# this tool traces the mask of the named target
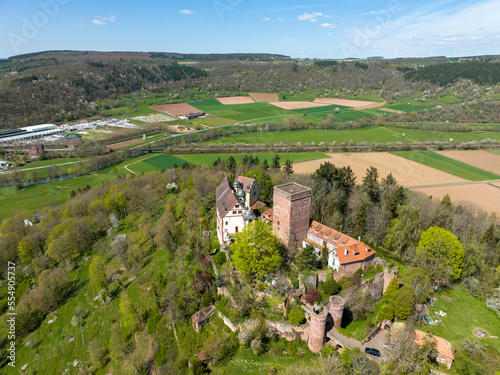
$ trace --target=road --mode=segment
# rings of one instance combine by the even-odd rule
[[[74,164],[84,162],[88,160],[79,160],[81,161],[77,161],[62,163],[49,165],[45,166],[29,168],[20,169],[20,171],[27,171],[41,169],[47,168],[55,166],[55,167],[65,165]],[[5,174],[15,172],[12,170],[8,170],[6,171],[0,171],[0,173],[4,173]]]

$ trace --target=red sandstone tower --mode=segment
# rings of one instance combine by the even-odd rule
[[[334,295],[329,298],[329,312],[332,318],[334,323],[334,327],[340,327],[342,322],[343,313],[345,305],[345,303],[342,297]]]
[[[326,334],[326,326],[328,315],[328,311],[325,307],[320,311],[315,311],[316,306],[311,310],[310,319],[310,328],[308,342],[308,347],[312,352],[317,353],[322,350],[324,345]]]
[[[311,193],[311,189],[295,183],[290,183],[274,187],[273,196],[273,231],[283,244],[288,247],[288,246],[299,243],[307,237],[307,233],[309,229],[310,219]]]

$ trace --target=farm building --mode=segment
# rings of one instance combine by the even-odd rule
[[[29,154],[29,156],[33,158],[38,157],[41,153],[45,151],[44,145],[42,144],[34,144],[30,146],[29,146],[28,150]]]
[[[75,134],[69,134],[71,135],[67,135],[63,138],[61,143],[66,146],[75,146],[81,142],[81,135]]]
[[[217,223],[217,234],[220,244],[229,242],[234,234],[245,228],[248,223],[256,219],[256,217],[250,208],[250,203],[253,199],[257,200],[259,196],[258,185],[255,179],[238,177],[234,181],[233,186],[231,186],[229,180],[226,176],[217,188],[216,193]],[[244,183],[240,182],[241,179]]]
[[[215,311],[215,307],[212,305],[200,311],[199,311],[192,315],[193,326],[195,330],[199,333],[200,329],[207,323],[209,318],[213,315]]]
[[[196,112],[194,113],[189,113],[185,115],[186,120],[187,119],[191,119],[203,116],[204,115],[206,114],[203,112]]]

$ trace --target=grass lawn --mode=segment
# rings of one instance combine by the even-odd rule
[[[437,294],[437,300],[430,307],[430,317],[434,319],[440,317],[433,312],[441,310],[448,315],[441,317],[442,323],[438,326],[428,326],[422,325],[420,329],[424,331],[432,330],[436,336],[442,337],[448,340],[455,346],[461,345],[464,339],[471,339],[476,338],[482,342],[491,344],[491,346],[496,348],[500,356],[500,343],[498,338],[480,338],[474,334],[474,329],[479,328],[486,332],[491,336],[495,336],[500,337],[500,319],[493,311],[486,308],[484,302],[472,296],[465,291],[461,290],[452,289],[443,291]]]
[[[407,152],[403,151],[401,152],[392,152],[393,154],[425,165],[451,174],[472,181],[478,181],[500,179],[500,176],[452,159],[430,151],[409,151]]]
[[[384,303],[381,299],[375,306],[375,311],[367,316],[362,320],[357,320],[352,322],[345,328],[340,328],[338,331],[347,336],[352,337],[360,341],[361,341],[374,329],[369,327],[374,323],[379,323],[375,320],[377,316],[380,312]]]
[[[22,169],[33,168],[49,166],[56,164],[60,164],[65,163],[79,161],[86,159],[84,158],[57,158],[59,159],[54,159],[35,161],[27,164],[19,168]]]
[[[403,104],[398,104],[394,105],[390,105],[386,107],[388,108],[407,112],[418,111],[435,107],[435,105],[423,105]]]
[[[500,155],[500,149],[496,149],[498,150],[487,150],[487,151],[495,154]]]
[[[223,160],[227,160],[232,155],[238,164],[245,154],[241,153],[242,154],[210,154],[172,155],[160,154],[138,163],[130,165],[129,168],[137,173],[172,168],[176,164],[179,166],[186,162],[191,165],[206,165],[211,166],[219,157]],[[319,152],[313,152],[311,153],[284,153],[278,154],[280,157],[280,161],[282,165],[287,158],[295,162],[300,162],[326,158],[326,154]],[[270,153],[259,153],[251,155],[258,157],[260,161],[267,160],[269,165],[276,154]]]
[[[278,370],[292,368],[298,364],[309,364],[318,357],[305,348],[303,346],[298,348],[301,355],[292,356],[292,355],[285,353],[280,355],[276,355],[264,353],[256,356],[250,348],[240,348],[234,357],[230,359],[228,363],[222,366],[218,366],[214,368],[214,374],[235,375],[256,375],[267,374],[270,367],[274,367]]]
[[[330,143],[334,141],[338,144],[342,142],[351,140],[355,142],[361,141],[382,143],[393,142],[401,142],[406,141],[411,142],[427,140],[432,141],[445,141],[451,138],[456,140],[463,141],[481,140],[488,138],[496,138],[497,133],[489,132],[450,132],[434,131],[415,129],[407,129],[375,126],[355,129],[337,130],[322,130],[312,129],[293,131],[270,132],[243,134],[230,136],[208,141],[205,143],[226,143],[263,144],[273,144],[281,142],[286,143],[307,143],[314,142],[318,144],[322,142],[326,142]]]

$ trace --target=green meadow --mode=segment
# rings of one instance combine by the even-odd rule
[[[480,169],[461,162],[430,151],[403,151],[401,152],[392,152],[392,154],[420,163],[425,165],[451,174],[472,181],[478,181],[500,179],[500,176]]]
[[[132,164],[128,168],[137,173],[173,168],[176,163],[179,167],[186,163],[193,165],[206,165],[211,166],[219,158],[222,160],[226,160],[232,155],[238,164],[244,156],[249,154],[240,153],[236,154],[228,154],[200,154],[180,155],[160,154],[146,159],[138,163]],[[326,154],[319,152],[311,152],[309,153],[279,153],[280,161],[283,164],[286,159],[289,159],[296,163],[306,161],[327,158]],[[267,160],[270,165],[276,154],[272,153],[257,153],[251,155],[254,157],[258,157],[259,161]]]
[[[363,141],[369,143],[374,142],[378,143],[399,142],[409,141],[410,143],[418,141],[448,141],[452,139],[460,141],[470,141],[475,140],[479,141],[488,138],[496,138],[498,133],[488,132],[448,132],[413,129],[408,129],[388,127],[375,126],[355,129],[333,130],[324,130],[312,129],[293,131],[265,132],[235,135],[216,139],[205,142],[206,143],[276,144],[281,142],[285,144],[293,144],[298,142],[305,143],[315,142],[317,144],[324,142],[330,143],[335,142],[338,144],[347,141],[359,142]]]

